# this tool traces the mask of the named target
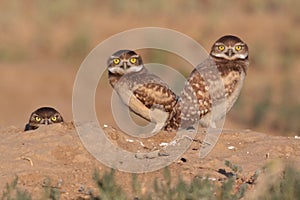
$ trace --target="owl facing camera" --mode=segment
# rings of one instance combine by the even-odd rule
[[[53,108],[49,107],[42,107],[32,112],[32,113],[29,119],[29,122],[25,125],[25,129],[24,131],[34,130],[41,126],[45,125],[49,125],[57,123],[61,123],[64,122],[63,118],[59,112]]]

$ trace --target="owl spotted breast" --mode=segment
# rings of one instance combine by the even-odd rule
[[[181,112],[180,117],[181,125],[182,128],[187,128],[198,122],[204,127],[215,126],[215,122],[223,118],[233,105],[238,97],[246,75],[249,62],[248,59],[248,46],[238,37],[230,35],[226,35],[217,40],[212,46],[209,57],[196,67],[189,76],[180,97],[180,104],[179,108]],[[218,112],[213,118],[211,114],[213,106],[219,106],[223,100],[225,100],[225,112]]]
[[[107,63],[108,67],[108,78],[111,85],[117,93],[125,105],[129,107],[131,111],[150,122],[156,123],[154,131],[157,131],[163,128],[169,131],[171,126],[166,124],[173,118],[174,112],[173,114],[174,108],[177,103],[177,97],[168,86],[157,76],[148,72],[148,70],[144,67],[142,59],[136,52],[129,50],[121,50],[116,52],[109,58]]]
[[[41,107],[33,112],[30,117],[29,122],[26,124],[24,132],[25,131],[38,129],[37,128],[44,125],[48,125],[56,123],[60,123],[64,122],[63,118],[59,112],[53,108],[49,107]]]

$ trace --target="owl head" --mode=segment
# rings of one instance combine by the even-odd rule
[[[28,124],[26,124],[25,129],[25,131],[29,130],[33,130],[38,128],[39,126],[44,125],[48,125],[56,123],[60,123],[64,121],[63,118],[59,112],[53,108],[49,107],[41,107],[33,112],[30,117]]]
[[[210,55],[215,58],[219,58],[229,60],[244,60],[248,59],[248,47],[246,43],[245,43],[239,38],[235,36],[230,35],[226,35],[217,40],[213,45],[211,49]]]
[[[139,56],[136,52],[129,50],[119,50],[109,57],[107,64],[109,73],[111,73],[117,75],[122,75],[134,72],[138,72],[142,70],[144,66],[143,65],[142,59],[140,55]]]

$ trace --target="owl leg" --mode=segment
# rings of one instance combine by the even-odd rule
[[[165,123],[156,123],[155,128],[153,129],[151,133],[155,133],[161,131],[159,130],[163,130],[162,129],[165,125]]]
[[[150,117],[151,121],[156,123],[155,127],[152,132],[153,133],[155,133],[163,129],[163,128],[166,124],[167,118],[168,120],[169,113],[166,112],[162,110],[158,109],[152,109],[154,110],[150,110]]]
[[[216,126],[216,122],[211,122],[210,125],[211,128],[218,128]]]

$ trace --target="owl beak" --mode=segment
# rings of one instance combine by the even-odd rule
[[[229,57],[230,57],[234,54],[232,50],[233,49],[228,49],[228,50],[225,54]]]
[[[123,66],[126,71],[127,67],[127,62],[124,62],[123,65]]]
[[[48,119],[46,120],[45,121],[45,125],[48,125],[49,121],[48,123]]]

